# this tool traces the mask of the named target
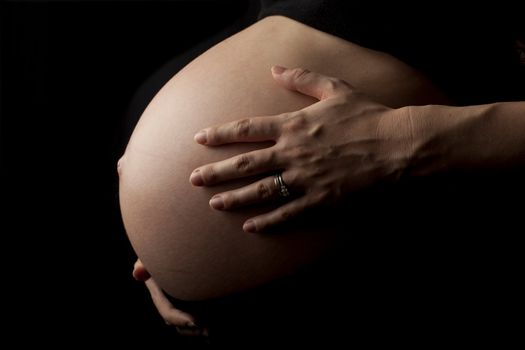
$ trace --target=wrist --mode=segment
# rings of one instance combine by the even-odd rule
[[[448,151],[447,149],[451,144],[442,140],[445,136],[445,130],[448,129],[447,122],[447,118],[442,118],[447,112],[443,110],[449,107],[438,105],[427,105],[423,106],[412,106],[402,107],[407,110],[404,114],[406,119],[405,123],[410,135],[406,166],[403,173],[403,177],[415,177],[428,176],[442,171],[448,166],[446,162]]]
[[[411,131],[411,151],[405,174],[409,177],[419,177],[454,171],[466,166],[474,155],[471,151],[471,144],[476,143],[475,130],[477,125],[485,114],[485,106],[460,107],[437,105],[427,105],[423,106],[407,106],[407,117]]]
[[[378,139],[382,140],[381,145],[382,145],[381,154],[385,155],[390,172],[394,181],[397,181],[406,176],[410,171],[417,148],[418,143],[415,139],[412,111],[410,107],[400,107],[402,108],[393,109],[383,115],[378,125],[377,132]]]
[[[524,104],[520,102],[508,103],[509,102],[459,107],[438,105],[414,106],[404,107],[399,109],[401,123],[404,127],[400,126],[401,134],[407,135],[407,145],[405,149],[405,167],[402,173],[404,177],[427,176],[442,173],[457,173],[505,168],[518,164],[522,164],[525,157],[525,140],[522,135],[525,128],[523,117]]]
[[[405,145],[403,149],[404,153],[404,162],[401,175],[404,178],[428,176],[443,171],[449,166],[448,161],[449,159],[450,149],[453,145],[450,140],[446,140],[452,127],[450,115],[452,107],[437,105],[427,105],[423,106],[407,106],[399,109],[399,115],[400,124],[398,128],[401,132]]]

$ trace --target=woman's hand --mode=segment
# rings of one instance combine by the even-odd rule
[[[196,335],[207,335],[207,330],[204,328],[198,328],[196,325],[193,317],[187,313],[176,309],[166,297],[161,289],[153,279],[145,268],[141,261],[137,260],[134,266],[133,277],[138,281],[144,282],[149,291],[153,302],[159,313],[166,323],[166,324],[175,326],[178,332],[183,335],[187,335],[191,336]]]
[[[281,174],[287,190],[292,194],[290,201],[273,211],[247,220],[242,227],[246,232],[259,232],[271,226],[281,223],[314,206],[336,202],[353,191],[364,189],[379,182],[397,179],[404,169],[412,151],[410,116],[408,108],[392,109],[373,101],[357,91],[345,81],[301,69],[289,69],[274,65],[272,72],[274,79],[284,87],[316,98],[320,101],[299,111],[274,116],[252,117],[205,129],[195,135],[196,142],[208,146],[216,146],[237,142],[275,141],[275,146],[239,155],[229,159],[199,167],[191,173],[190,182],[196,186],[207,186],[228,180],[266,173]],[[215,195],[210,201],[211,208],[222,210],[231,210],[247,205],[275,199],[287,194],[282,192],[274,176],[269,176],[247,186]]]

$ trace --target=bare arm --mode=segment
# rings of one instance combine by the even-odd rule
[[[351,192],[367,188],[381,182],[390,181],[395,182],[401,175],[418,176],[444,172],[473,171],[508,169],[525,163],[525,102],[513,102],[463,107],[435,105],[402,107],[397,109],[389,108],[356,91],[351,85],[342,80],[301,69],[288,69],[280,67],[279,72],[273,71],[274,77],[283,87],[317,98],[319,102],[295,112],[275,116],[251,118],[205,129],[196,135],[195,141],[211,147],[233,142],[274,141],[274,146],[203,166],[193,172],[189,180],[196,186],[206,186],[231,179],[266,172],[282,172],[282,178],[290,191],[298,194],[297,199],[288,202],[272,212],[252,218],[243,224],[246,232],[259,232],[283,222],[307,209],[339,200]],[[231,210],[244,205],[265,201],[280,196],[273,178],[269,177],[240,189],[219,193],[209,203],[215,210]]]
[[[407,107],[413,133],[413,154],[406,173],[414,176],[445,172],[491,170],[508,169],[525,163],[525,102],[507,102],[475,106],[457,107],[435,105]]]

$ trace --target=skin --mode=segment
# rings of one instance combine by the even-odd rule
[[[236,121],[205,129],[196,134],[195,142],[212,147],[234,142],[255,142],[269,140],[275,141],[274,147],[255,151],[201,167],[192,173],[190,180],[195,186],[209,186],[219,182],[259,173],[284,169],[283,176],[291,191],[303,193],[303,196],[289,202],[271,212],[250,219],[242,226],[246,232],[259,232],[270,226],[278,225],[307,209],[344,198],[353,191],[371,186],[380,181],[394,181],[401,176],[426,176],[442,172],[496,170],[504,170],[525,164],[525,102],[501,103],[478,106],[458,107],[442,106],[406,107],[395,110],[377,103],[358,93],[346,82],[298,68],[293,70],[274,66],[272,73],[282,86],[318,98],[320,102],[296,112],[270,117],[258,117]],[[210,201],[210,206],[218,210],[234,210],[245,205],[260,203],[280,196],[272,177],[268,177],[243,187],[215,195]],[[159,288],[148,285],[158,310],[165,320],[172,319],[179,325],[192,318],[174,308],[160,292]],[[146,273],[143,266],[136,267],[135,274]],[[246,166],[239,170],[239,157]],[[206,175],[210,172],[214,174],[213,181]],[[261,195],[261,187],[266,188],[265,195]],[[246,124],[241,130],[239,123]],[[326,152],[335,149],[339,152]],[[363,146],[361,140],[367,141]]]
[[[248,235],[243,233],[242,226],[247,220],[281,207],[278,201],[250,207],[239,207],[232,211],[219,211],[209,207],[209,201],[214,195],[234,190],[268,177],[264,175],[230,181],[212,186],[195,187],[187,180],[192,170],[250,151],[274,147],[273,142],[250,142],[205,148],[194,141],[194,134],[210,126],[253,117],[287,115],[291,117],[311,105],[314,110],[317,98],[290,90],[271,75],[270,68],[276,64],[305,68],[324,76],[338,76],[328,86],[336,95],[319,102],[333,112],[344,107],[346,102],[355,101],[364,113],[374,120],[375,125],[368,132],[390,129],[370,112],[375,109],[383,111],[394,129],[400,125],[395,117],[400,106],[446,103],[447,99],[422,75],[391,56],[363,48],[283,17],[268,17],[214,47],[192,62],[168,82],[149,105],[138,124],[119,164],[121,209],[125,227],[133,247],[151,275],[149,286],[157,286],[174,297],[185,300],[201,300],[220,297],[259,286],[277,278],[284,277],[313,262],[327,251],[339,234],[346,234],[344,216],[325,216],[310,223],[307,219],[296,220],[287,227],[276,226],[275,235]],[[394,179],[405,149],[403,138],[389,140],[395,149],[384,162],[388,167],[377,166],[368,170],[368,174],[377,173],[377,182],[385,176]],[[368,125],[362,122],[354,123],[354,118],[346,118],[347,125],[367,133]],[[289,122],[288,128],[309,135],[300,123]],[[366,147],[355,152],[350,158],[368,157]],[[327,141],[325,129],[310,135]],[[293,171],[285,176],[286,183],[292,187]],[[162,300],[161,293],[151,293],[155,300]],[[322,199],[325,195],[318,187],[316,195]],[[349,89],[350,93],[339,94],[339,89]],[[326,182],[326,189],[339,180]],[[354,145],[366,145],[355,138]],[[282,137],[294,143],[294,137]],[[294,146],[290,156],[300,148]],[[295,190],[302,189],[297,181]],[[335,187],[346,188],[341,182]],[[303,166],[307,167],[308,153]]]
[[[391,109],[357,92],[353,87],[343,80],[318,74],[301,68],[293,69],[273,67],[274,78],[284,87],[317,98],[319,102],[296,112],[261,118],[257,117],[245,119],[202,130],[195,137],[196,142],[208,146],[218,146],[236,142],[275,141],[274,147],[238,155],[232,158],[199,167],[189,177],[194,186],[210,186],[225,181],[262,173],[282,171],[283,178],[290,190],[302,195],[272,211],[249,219],[242,225],[245,231],[255,233],[285,222],[311,208],[340,201],[356,190],[365,189],[379,182],[395,181],[402,176],[431,175],[441,172],[492,170],[505,170],[525,163],[525,102],[500,103],[476,106],[456,107],[435,105],[406,107]],[[234,210],[253,203],[261,203],[280,196],[271,176],[249,185],[215,195],[210,201],[210,207],[219,210]],[[267,188],[265,195],[261,195],[261,187]]]
[[[386,181],[394,182],[401,176],[425,176],[440,172],[475,171],[490,169],[504,169],[523,164],[525,156],[524,120],[525,108],[524,103],[502,103],[479,106],[455,107],[440,105],[414,106],[391,108],[358,91],[346,81],[298,68],[292,70],[277,66],[272,69],[273,78],[282,87],[316,98],[319,102],[296,111],[272,116],[246,118],[201,130],[195,136],[195,142],[214,148],[228,143],[272,141],[273,146],[232,157],[199,167],[191,173],[190,182],[196,186],[209,186],[233,179],[282,171],[285,182],[292,192],[301,194],[289,202],[269,212],[248,219],[242,226],[246,232],[260,232],[289,220],[310,208],[338,202],[352,192]],[[279,196],[271,175],[245,186],[218,193],[211,198],[209,205],[216,210],[237,210],[247,205],[263,203]],[[134,272],[135,279],[145,281],[159,312],[168,324],[195,329],[195,321],[192,316],[174,308],[164,296],[158,284],[150,277],[142,263],[138,260]]]
[[[301,68],[290,70],[277,66],[272,71],[275,80],[284,87],[315,98],[320,101],[299,111],[273,116],[244,119],[201,131],[194,138],[202,145],[215,146],[237,142],[273,141],[276,145],[262,150],[258,150],[197,168],[189,177],[194,186],[209,186],[225,181],[252,175],[282,172],[282,176],[290,191],[301,195],[270,212],[251,218],[242,227],[247,232],[259,232],[293,218],[308,208],[336,202],[351,192],[367,188],[379,182],[394,181],[399,177],[412,155],[412,138],[407,109],[393,109],[374,101],[357,91],[345,81],[311,72]],[[249,204],[262,203],[280,196],[272,175],[247,186],[215,195],[210,201],[210,206],[218,210],[232,210]]]
[[[136,280],[144,283],[149,292],[155,307],[160,315],[168,326],[174,326],[179,334],[187,336],[208,336],[208,331],[206,327],[197,327],[195,318],[191,315],[175,308],[167,298],[162,290],[146,269],[140,260],[136,260],[132,274],[135,279]]]

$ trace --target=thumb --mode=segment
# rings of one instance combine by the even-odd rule
[[[314,97],[321,100],[336,96],[345,92],[351,91],[352,86],[346,82],[340,79],[330,77],[301,68],[297,68],[291,69],[276,65],[271,68],[272,74],[275,80],[284,87],[290,90],[297,91],[303,94]]]

